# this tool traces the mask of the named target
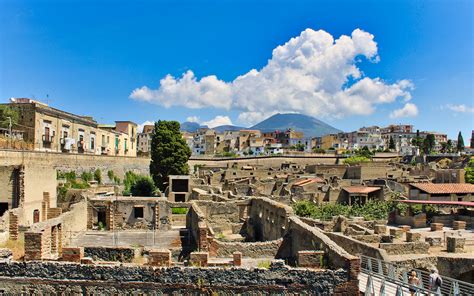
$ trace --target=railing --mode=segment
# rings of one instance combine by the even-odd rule
[[[434,292],[429,292],[429,284],[430,274],[429,272],[404,266],[374,258],[361,255],[361,271],[368,275],[368,281],[369,285],[365,289],[374,289],[370,282],[374,278],[379,279],[384,283],[388,282],[396,285],[396,289],[401,291],[414,287],[408,283],[408,276],[411,271],[415,271],[420,280],[420,284],[417,287],[416,295],[434,295]],[[445,276],[441,276],[442,280],[441,293],[443,295],[451,295],[455,296],[460,295],[474,295],[474,284],[469,283]],[[372,292],[378,295],[377,290]],[[370,292],[365,294],[371,296]]]
[[[46,135],[42,135],[42,141],[45,143],[51,143],[53,141],[53,137],[55,136],[51,135],[48,135],[44,134]]]

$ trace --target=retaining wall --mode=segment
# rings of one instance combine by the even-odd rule
[[[65,263],[32,262],[26,263],[16,262],[9,264],[0,262],[0,280],[2,284],[0,288],[4,293],[17,295],[25,291],[30,294],[52,295],[59,294],[74,295],[79,294],[84,295],[134,295],[138,293],[143,293],[147,295],[160,295],[168,293],[186,294],[193,293],[208,295],[212,293],[235,293],[246,292],[250,295],[261,295],[279,293],[293,293],[301,295],[333,295],[339,293],[346,295],[358,295],[353,286],[347,287],[348,272],[342,269],[337,271],[300,269],[290,268],[281,263],[272,265],[269,269],[252,269],[232,268],[228,269],[210,268],[184,268],[180,267],[162,268],[131,266],[105,265],[85,265]]]

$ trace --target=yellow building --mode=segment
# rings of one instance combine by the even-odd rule
[[[46,104],[26,98],[12,98],[9,106],[18,111],[19,115],[18,124],[13,128],[24,131],[24,140],[32,144],[34,150],[40,151],[105,155],[136,156],[136,124],[128,121],[117,121],[115,126],[106,126],[102,129],[99,125],[92,117],[86,116],[81,116],[50,107]]]

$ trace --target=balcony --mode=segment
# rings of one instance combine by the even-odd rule
[[[48,144],[52,143],[54,136],[52,135],[42,135],[42,139],[43,143],[48,143]]]

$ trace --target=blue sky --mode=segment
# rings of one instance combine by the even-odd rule
[[[34,97],[55,107],[79,114],[94,116],[98,121],[131,120],[140,123],[148,120],[167,119],[182,121],[191,118],[202,123],[218,118],[217,122],[231,122],[237,125],[247,125],[275,112],[301,112],[315,116],[343,130],[350,131],[365,125],[386,125],[392,123],[411,123],[421,130],[434,130],[447,133],[453,139],[461,129],[467,143],[474,125],[474,80],[473,1],[132,1],[42,1],[0,0],[0,102],[5,102],[11,97]],[[330,39],[337,40],[345,34],[344,42],[327,43]],[[170,74],[167,85],[159,82]],[[295,38],[293,44],[286,44],[291,38]],[[281,44],[281,50],[271,52]]]

